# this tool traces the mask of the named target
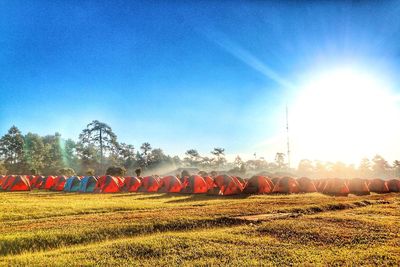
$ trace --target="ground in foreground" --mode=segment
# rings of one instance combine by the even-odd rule
[[[61,266],[72,265],[216,265],[353,265],[400,265],[400,194],[373,195],[361,197],[331,197],[318,194],[245,196],[225,197],[198,195],[156,194],[133,193],[129,194],[69,194],[53,192],[36,191],[25,193],[0,193],[0,265],[57,265]]]

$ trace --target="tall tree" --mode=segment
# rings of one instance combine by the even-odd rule
[[[392,174],[396,177],[400,177],[400,160],[395,160],[392,165],[393,165],[394,173]]]
[[[63,154],[63,158],[65,165],[72,169],[76,171],[79,167],[79,163],[78,162],[79,160],[77,154],[77,146],[76,142],[71,139],[68,139],[64,141],[66,142],[62,142]]]
[[[168,158],[164,153],[162,149],[158,148],[152,150],[148,157],[148,162],[149,168],[155,169],[168,162]]]
[[[239,168],[243,167],[241,166],[244,165],[244,163],[240,156],[238,154],[235,159],[233,164],[234,164],[235,167]]]
[[[381,156],[377,154],[374,157],[372,160],[373,163],[372,168],[374,175],[380,177],[386,177],[390,168],[390,164]]]
[[[25,160],[27,164],[28,170],[32,172],[41,173],[44,167],[45,151],[45,146],[43,142],[43,139],[37,134],[29,133],[25,135],[25,141],[24,150]]]
[[[298,166],[298,171],[299,175],[304,176],[308,176],[308,177],[312,176],[314,171],[314,167],[312,161],[307,159],[301,159]]]
[[[367,158],[363,158],[360,163],[358,169],[359,175],[364,178],[370,178],[372,173],[371,167],[371,163],[369,159]]]
[[[143,154],[143,155],[147,156],[148,154],[152,149],[151,145],[149,144],[151,143],[146,142],[142,144],[140,148]]]
[[[121,143],[119,147],[119,160],[121,161],[120,165],[123,165],[127,170],[132,169],[137,166],[136,165],[135,154],[135,149],[133,145],[125,144],[126,143]]]
[[[141,168],[142,166],[142,169],[146,169],[148,167],[149,161],[149,153],[152,149],[150,143],[146,142],[142,144],[140,148],[142,152],[139,156],[138,159],[138,161],[140,165]]]
[[[0,153],[1,157],[4,161],[5,167],[11,172],[15,173],[19,173],[23,167],[24,163],[24,139],[20,131],[16,126],[12,126],[4,136],[0,140]]]
[[[210,152],[210,153],[214,155],[216,159],[217,168],[218,168],[223,164],[226,162],[225,155],[225,149],[223,148],[214,148],[214,150]]]
[[[83,130],[79,137],[80,141],[84,146],[93,145],[98,147],[100,152],[100,167],[102,172],[104,168],[103,164],[104,160],[104,154],[113,151],[118,146],[117,137],[112,130],[110,126],[105,123],[95,120],[88,124],[86,129]]]
[[[93,144],[85,145],[78,141],[76,149],[78,158],[80,161],[80,171],[78,171],[82,174],[87,174],[88,170],[92,170],[90,171],[91,173],[93,169],[93,174],[91,175],[94,175],[95,171],[95,169],[98,169],[99,163],[99,155],[97,147],[96,148]]]
[[[287,164],[285,162],[285,153],[282,153],[278,152],[277,154],[276,152],[275,161],[276,165],[277,163],[278,169],[282,169],[281,170],[286,168],[287,166]]]
[[[199,159],[201,158],[200,155],[197,150],[193,149],[190,149],[186,151],[185,154],[187,156],[184,160],[188,163],[188,165],[192,166],[196,166],[198,165],[200,160]]]
[[[48,135],[43,138],[43,142],[45,147],[44,162],[44,173],[53,175],[56,174],[58,170],[64,167],[63,155],[61,145],[61,136],[58,132],[53,135]]]

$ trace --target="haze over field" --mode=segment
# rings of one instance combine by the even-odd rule
[[[112,126],[120,141],[138,146],[146,141],[172,155],[183,156],[187,149],[194,148],[202,154],[208,153],[216,146],[225,148],[228,159],[233,160],[237,154],[246,160],[258,156],[273,162],[276,152],[286,152],[285,105],[289,110],[289,129],[293,166],[303,158],[356,163],[363,157],[371,158],[378,153],[391,162],[398,158],[400,126],[397,122],[400,114],[399,62],[400,16],[400,1],[326,2],[280,2],[276,1],[248,2],[176,1],[172,2],[150,1],[127,2],[121,1],[1,1],[0,6],[0,135],[4,134],[13,125],[17,125],[23,133],[32,132],[44,135],[59,132],[64,139],[76,139],[87,123],[95,119],[106,122]]]

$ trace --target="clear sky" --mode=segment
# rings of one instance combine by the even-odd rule
[[[25,133],[29,131],[44,135],[60,132],[64,138],[76,139],[83,128],[94,119],[109,123],[121,141],[137,146],[146,141],[170,154],[182,155],[187,149],[194,148],[204,155],[216,147],[224,147],[230,157],[237,154],[248,158],[255,152],[271,161],[277,151],[286,151],[285,120],[285,104],[289,106],[293,162],[302,158],[357,161],[360,156],[372,157],[376,152],[394,160],[400,142],[388,137],[384,143],[375,133],[358,144],[359,150],[350,157],[352,141],[360,139],[355,136],[344,142],[346,148],[335,145],[342,140],[334,140],[336,135],[330,136],[316,144],[314,139],[302,138],[310,132],[320,136],[332,131],[318,132],[322,117],[311,118],[319,110],[309,111],[316,102],[308,102],[307,88],[315,86],[312,82],[331,70],[351,68],[352,73],[363,73],[355,77],[372,77],[387,86],[384,97],[396,99],[399,93],[400,47],[400,1],[139,1],[58,1],[0,0],[0,134],[4,134],[13,123]],[[329,113],[336,129],[345,126],[342,132],[354,132],[352,128],[366,130],[372,125],[357,128],[358,117],[352,117],[355,123],[340,124],[347,113],[338,118]],[[400,134],[395,122],[386,120],[382,130]],[[348,97],[345,89],[340,95],[333,95],[334,100]],[[363,90],[349,95],[363,99]],[[375,138],[373,148],[367,150],[370,138]],[[370,109],[374,102],[365,102],[362,108]],[[397,101],[389,111],[398,114]],[[378,95],[371,88],[370,100]],[[324,141],[335,144],[323,148]],[[380,106],[388,106],[384,100]],[[333,125],[321,123],[322,127]]]

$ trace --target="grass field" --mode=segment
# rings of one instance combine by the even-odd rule
[[[361,197],[332,197],[319,194],[276,195],[224,197],[200,195],[156,194],[142,193],[120,194],[82,194],[37,191],[18,193],[0,192],[0,265],[58,266],[75,265],[144,265],[148,266],[171,265],[234,265],[238,266],[263,265],[400,265],[400,194],[373,195]]]

